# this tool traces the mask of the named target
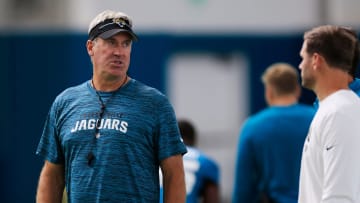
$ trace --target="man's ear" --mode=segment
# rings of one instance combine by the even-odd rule
[[[300,98],[302,90],[301,91],[301,86],[299,85],[296,86],[295,94],[298,99]]]
[[[93,54],[94,41],[88,40],[87,40],[86,44],[86,48],[89,55],[92,56],[93,56],[94,52]]]
[[[318,53],[314,53],[312,56],[312,61],[314,69],[318,69],[318,68],[323,66],[325,62],[325,60],[323,56]]]
[[[274,97],[274,93],[273,88],[269,85],[264,85],[264,95],[266,103],[270,106],[271,104],[272,106],[272,102]]]

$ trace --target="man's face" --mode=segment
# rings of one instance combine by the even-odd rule
[[[306,52],[307,46],[306,41],[304,41],[300,53],[300,55],[302,59],[301,63],[299,64],[299,68],[301,71],[302,86],[309,89],[313,90],[313,89],[315,85],[315,80],[313,68],[312,55]]]
[[[97,76],[106,80],[116,79],[125,76],[128,70],[130,63],[130,58],[132,43],[131,37],[126,33],[120,33],[107,39],[97,38],[95,40],[88,42],[87,46],[89,55],[90,55],[93,64],[94,72]]]

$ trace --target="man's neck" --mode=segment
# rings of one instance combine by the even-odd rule
[[[325,77],[321,78],[318,82],[314,91],[316,94],[319,100],[320,101],[324,99],[328,96],[337,91],[344,89],[349,89],[348,85],[349,85],[349,74],[339,69],[337,69],[332,71]]]
[[[288,96],[283,96],[275,98],[271,101],[269,103],[270,106],[289,106],[294,104],[298,102],[298,98],[294,95],[286,95]]]
[[[129,78],[127,75],[126,76],[120,79],[114,80],[108,81],[110,80],[99,80],[95,77],[93,77],[92,82],[93,87],[98,91],[107,92],[111,92],[121,88],[122,87],[128,82]]]

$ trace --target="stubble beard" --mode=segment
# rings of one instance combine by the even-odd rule
[[[314,78],[304,78],[303,76],[302,81],[302,86],[305,88],[313,91],[314,90],[315,82]]]

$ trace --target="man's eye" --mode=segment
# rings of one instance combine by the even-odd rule
[[[114,41],[116,40],[110,39],[105,40],[108,41],[106,42],[112,45],[113,45],[117,42]]]
[[[122,46],[123,44],[123,47],[127,47],[130,46],[131,42],[129,41],[125,41],[127,42],[123,42]]]

